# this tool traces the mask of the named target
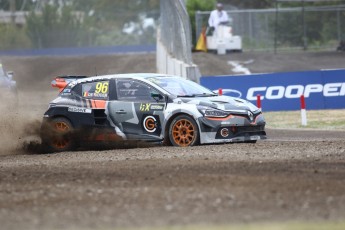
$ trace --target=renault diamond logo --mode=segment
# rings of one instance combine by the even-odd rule
[[[254,116],[252,112],[248,111],[248,116],[251,122],[252,120],[253,122]]]

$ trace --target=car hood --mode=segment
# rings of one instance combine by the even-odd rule
[[[228,111],[250,111],[255,113],[256,112],[260,111],[256,106],[249,102],[243,99],[226,96],[215,96],[211,97],[204,97],[182,98],[184,97],[179,98],[182,102],[190,104],[194,104],[202,106],[205,106],[217,109]]]

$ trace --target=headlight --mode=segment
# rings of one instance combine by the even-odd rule
[[[202,106],[198,106],[198,110],[206,117],[216,117],[221,118],[226,117],[231,113],[227,112],[221,110],[215,109],[208,107]]]

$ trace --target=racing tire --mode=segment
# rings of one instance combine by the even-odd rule
[[[175,146],[184,147],[193,146],[199,144],[199,132],[198,127],[194,119],[186,115],[180,115],[175,118],[174,118],[170,124],[169,129],[169,139],[172,145]]]
[[[72,125],[70,121],[66,118],[58,117],[51,120],[42,125],[41,133],[43,150],[48,153],[53,152],[57,152],[70,151],[76,149],[76,142],[73,134],[74,130]]]

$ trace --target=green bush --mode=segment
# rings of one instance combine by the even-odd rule
[[[74,46],[80,46],[80,40],[82,29],[82,25],[81,20],[72,12],[72,8],[68,6],[63,6],[60,10],[57,6],[46,4],[42,10],[42,14],[38,14],[33,11],[28,15],[27,20],[27,33],[32,43],[35,48],[67,47]]]
[[[6,50],[22,48],[22,49],[29,48],[31,47],[31,43],[30,40],[26,34],[25,29],[16,26],[11,24],[5,25],[0,24],[0,50]]]

